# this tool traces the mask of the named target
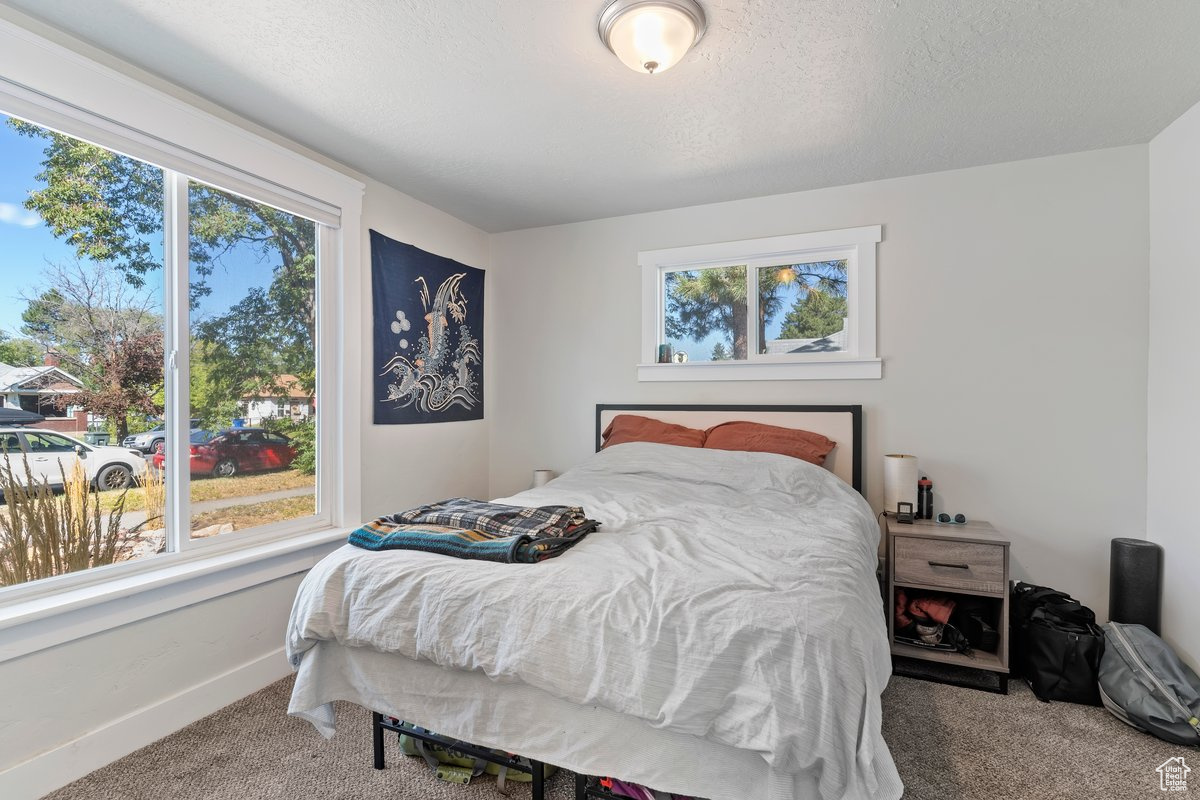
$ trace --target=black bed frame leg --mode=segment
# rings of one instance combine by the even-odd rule
[[[543,762],[531,760],[532,784],[532,800],[544,800],[545,771]]]
[[[575,773],[575,800],[587,800],[586,796],[587,776],[581,773]]]
[[[380,770],[385,769],[384,752],[384,730],[382,726],[383,717],[381,713],[372,712],[373,765],[375,769]]]

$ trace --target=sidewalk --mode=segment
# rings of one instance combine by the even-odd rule
[[[315,487],[307,486],[247,496],[222,498],[192,503],[190,509],[192,515],[227,508],[303,496],[309,494],[315,494]],[[121,527],[132,530],[146,521],[146,515],[141,511],[130,511],[122,514]]]

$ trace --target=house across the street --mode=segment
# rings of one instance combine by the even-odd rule
[[[251,394],[244,395],[240,400],[247,424],[252,427],[261,425],[265,420],[276,419],[289,419],[295,422],[305,421],[311,418],[315,408],[315,398],[313,392],[306,390],[297,376],[289,374],[280,374],[274,379],[273,384],[261,388]]]
[[[61,402],[64,396],[78,393],[83,387],[82,382],[56,364],[52,355],[48,355],[44,364],[40,366],[16,367],[0,362],[0,407],[24,410],[44,416],[46,421],[36,423],[31,426],[64,432],[79,432],[87,429],[87,411],[69,402]]]

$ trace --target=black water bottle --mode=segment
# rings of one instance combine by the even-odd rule
[[[924,476],[918,481],[918,502],[916,518],[921,519],[932,519],[932,482],[928,477]]]

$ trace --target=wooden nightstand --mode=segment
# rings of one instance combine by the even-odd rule
[[[993,527],[986,522],[972,521],[962,525],[941,525],[929,520],[920,520],[912,524],[900,524],[891,514],[883,516],[882,524],[887,556],[888,632],[894,666],[898,657],[986,671],[996,674],[1000,693],[1006,693],[1009,670],[1009,542],[999,537]],[[967,595],[985,598],[992,612],[999,643],[995,652],[976,648],[971,656],[953,651],[933,650],[896,641],[894,607],[897,587],[948,595]],[[899,674],[979,687],[947,678],[897,670]]]

